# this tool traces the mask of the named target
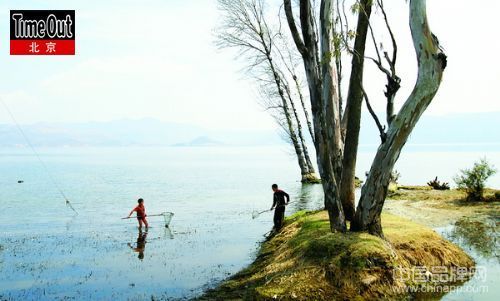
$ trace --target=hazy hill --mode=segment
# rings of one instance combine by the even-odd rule
[[[472,148],[483,150],[500,150],[500,132],[498,129],[500,126],[500,112],[493,112],[489,113],[456,114],[443,116],[423,116],[410,137],[407,143],[407,147],[425,149],[432,145],[433,150],[445,149],[448,150],[467,150]],[[378,145],[380,142],[378,131],[373,120],[369,114],[365,114],[362,119],[362,130],[360,136],[360,143],[366,145]]]
[[[177,143],[172,146],[192,147],[197,147],[216,146],[220,146],[225,145],[221,142],[216,140],[214,140],[206,136],[200,136],[188,142],[184,143]]]
[[[23,130],[35,146],[194,146],[228,146],[241,145],[252,146],[284,144],[277,130],[208,130],[194,125],[164,122],[153,119],[130,120],[126,119],[108,122],[68,123],[40,123],[28,125],[22,125]],[[434,149],[444,146],[448,148],[463,148],[469,144],[480,145],[483,150],[500,150],[500,112],[468,114],[440,116],[424,116],[408,141],[409,147],[427,147],[431,143]],[[366,148],[372,149],[379,144],[379,137],[373,121],[368,114],[364,114],[362,121],[362,130],[360,138],[361,149]],[[26,142],[15,126],[7,124],[0,124],[0,147],[25,146]]]
[[[170,146],[178,144],[193,145],[263,145],[278,144],[282,141],[273,130],[265,131],[208,130],[188,124],[172,123],[164,122],[153,119],[146,119],[132,120],[127,119],[108,122],[66,123],[39,123],[21,126],[33,145],[50,147],[59,146]],[[15,125],[0,124],[0,147],[26,146],[27,143]]]

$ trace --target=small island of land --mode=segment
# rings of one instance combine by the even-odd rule
[[[470,268],[474,266],[474,261],[465,251],[442,237],[430,228],[448,224],[459,223],[466,219],[499,218],[498,190],[486,190],[487,201],[473,203],[465,201],[465,193],[458,190],[435,191],[426,187],[412,186],[401,186],[389,195],[382,218],[385,240],[366,233],[330,233],[327,211],[298,212],[287,218],[284,228],[277,234],[266,239],[262,244],[255,260],[250,266],[223,282],[216,288],[205,293],[199,300],[373,300],[378,299],[399,300],[414,294],[408,288],[436,284],[431,282],[415,282],[416,277],[400,274],[406,273],[415,267],[444,266],[449,272],[457,267]],[[427,270],[422,273],[427,277],[432,277],[431,271]]]

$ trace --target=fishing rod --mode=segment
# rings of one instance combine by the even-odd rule
[[[72,205],[70,201],[62,189],[59,185],[56,180],[39,154],[33,145],[28,138],[21,126],[17,121],[13,114],[10,110],[6,103],[0,97],[0,101],[11,118],[19,131],[43,167],[53,185],[58,191],[60,193],[66,204],[77,216],[79,214]]]

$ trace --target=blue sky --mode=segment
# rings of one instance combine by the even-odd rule
[[[240,72],[243,62],[234,60],[234,53],[215,49],[213,33],[219,17],[215,0],[117,1],[8,1],[0,3],[0,49],[0,95],[22,123],[47,122],[104,121],[125,118],[139,118],[150,117],[165,121],[188,123],[208,128],[267,129],[275,127],[273,122],[257,103],[253,83]],[[437,34],[449,57],[449,64],[441,89],[427,114],[441,115],[457,113],[500,111],[496,87],[500,81],[500,43],[497,38],[496,27],[491,25],[500,6],[495,0],[485,0],[480,3],[462,0],[453,1],[428,0],[429,19],[433,31]],[[76,56],[47,57],[9,56],[9,9],[76,9]],[[398,103],[402,103],[411,90],[415,77],[415,62],[407,22],[407,5],[405,1],[385,1],[393,5],[388,13],[399,41],[401,63],[398,68],[403,81]],[[384,101],[382,91],[385,80],[373,66],[368,66],[365,77],[366,87],[377,110],[383,111]],[[0,123],[10,123],[8,115],[0,109]],[[380,30],[379,39],[385,38]]]

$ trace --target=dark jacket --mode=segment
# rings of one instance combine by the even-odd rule
[[[273,203],[272,207],[284,207],[290,200],[290,199],[289,195],[285,192],[281,190],[276,190],[278,191],[274,192],[273,199]]]

